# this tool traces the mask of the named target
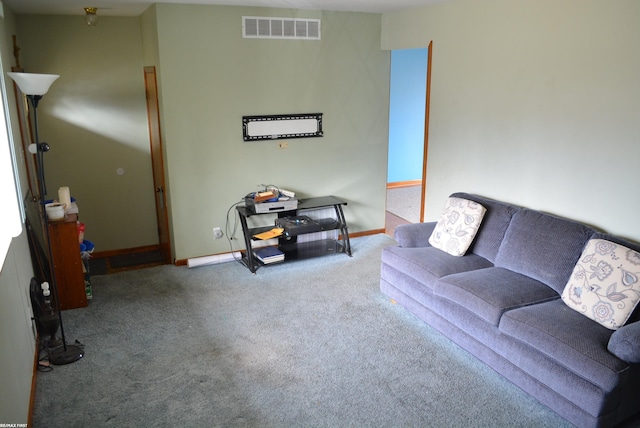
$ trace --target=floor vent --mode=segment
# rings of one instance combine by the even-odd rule
[[[301,19],[287,18],[265,17],[256,17],[242,16],[243,38],[250,38],[292,39],[317,40],[321,40],[321,21],[318,19]]]

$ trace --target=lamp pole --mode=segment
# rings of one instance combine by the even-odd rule
[[[59,76],[47,74],[17,73],[7,73],[16,83],[30,101],[33,107],[34,125],[34,131],[38,180],[40,189],[40,208],[44,221],[50,271],[50,283],[52,287],[59,323],[62,340],[62,345],[48,351],[50,364],[61,365],[75,362],[84,356],[84,351],[81,347],[74,345],[67,345],[64,330],[54,265],[52,258],[52,248],[48,218],[45,207],[45,201],[46,189],[44,169],[44,153],[50,149],[48,144],[39,140],[39,131],[37,111],[39,102],[52,84]]]

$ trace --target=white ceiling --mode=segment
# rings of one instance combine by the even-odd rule
[[[438,2],[443,0],[0,0],[7,7],[17,14],[43,14],[66,15],[84,15],[84,7],[98,7],[98,15],[113,16],[138,16],[152,4],[157,3],[192,4],[224,5],[237,6],[251,6],[283,8],[380,13],[421,6]]]

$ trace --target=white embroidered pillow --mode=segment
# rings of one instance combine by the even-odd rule
[[[454,256],[463,256],[466,252],[471,244],[480,226],[486,210],[483,206],[476,202],[460,198],[450,197],[447,201],[444,209],[429,239],[429,243],[433,246]]]
[[[640,253],[618,244],[602,239],[592,239],[586,245],[562,294],[563,301],[570,307],[610,329],[615,330],[623,326],[631,315],[640,299]]]

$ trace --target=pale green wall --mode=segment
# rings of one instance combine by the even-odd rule
[[[275,184],[307,196],[331,194],[348,199],[347,218],[353,232],[384,228],[389,53],[380,50],[380,15],[275,9],[159,4],[151,7],[138,19],[103,17],[96,28],[87,28],[78,17],[20,16],[20,39],[27,71],[58,73],[62,75],[41,103],[41,133],[53,146],[47,157],[49,194],[67,184],[80,202],[81,218],[87,225],[87,238],[95,240],[98,250],[118,249],[157,243],[155,225],[142,68],[151,64],[157,67],[174,256],[179,259],[230,251],[226,240],[212,240],[212,227],[225,227],[228,208],[260,183]],[[243,143],[241,129],[242,115],[323,112],[325,138],[290,140],[288,150],[278,150],[274,142]],[[245,15],[294,16],[322,19],[323,34],[322,41],[252,40],[241,38],[241,17]],[[121,166],[127,171],[121,178],[114,171]],[[234,249],[242,247],[239,239]]]
[[[143,55],[143,61],[145,66],[153,66],[155,67],[158,96],[160,123],[160,138],[164,141],[164,127],[162,93],[162,87],[160,86],[161,74],[159,50],[156,5],[151,5],[140,17],[140,21],[142,37]],[[164,189],[167,196],[167,201],[170,201],[170,183],[168,179],[168,173],[167,166],[169,162],[167,156],[166,145],[161,141],[162,145],[163,160],[165,183]],[[174,242],[172,214],[171,210],[167,209],[170,243],[172,250],[172,256],[175,260],[175,251],[172,244]]]
[[[303,197],[331,194],[347,199],[346,215],[352,232],[384,228],[388,117],[389,52],[380,50],[380,15],[276,9],[156,4],[159,51],[159,62],[164,138],[166,149],[171,211],[173,220],[175,257],[181,259],[230,251],[227,240],[213,240],[212,227],[225,227],[227,210],[260,183],[277,185],[297,192]],[[243,142],[240,118],[244,115],[297,113],[324,113],[324,138],[290,139],[288,149],[278,149],[275,141]],[[242,39],[241,20],[242,15],[302,17],[322,19],[322,41]],[[238,238],[233,249],[243,248],[242,240]]]
[[[155,5],[151,5],[140,17],[140,22],[142,42],[142,54],[144,66],[157,66],[159,62],[158,42],[156,9]]]
[[[454,0],[417,9],[383,15],[382,49],[422,47],[433,41],[433,68],[427,187],[426,220],[435,220],[447,196],[454,191],[469,191],[584,221],[611,232],[640,241],[638,184],[640,177],[638,162],[640,158],[640,25],[640,2],[633,0],[519,0]]]
[[[57,189],[61,186],[69,186],[72,194],[78,201],[81,221],[87,225],[86,238],[94,242],[98,251],[128,248],[158,244],[145,99],[141,32],[139,18],[101,17],[98,27],[87,27],[81,16],[43,16],[23,15],[18,17],[18,42],[21,48],[22,65],[27,72],[53,73],[61,75],[39,104],[40,138],[50,143],[52,150],[45,155],[45,166],[49,198],[57,198]],[[117,175],[117,168],[124,168],[124,175]]]
[[[32,314],[30,306],[29,294],[29,284],[33,275],[26,231],[18,237],[14,238],[11,245],[0,274],[0,339],[4,345],[0,347],[0,378],[4,387],[10,389],[0,401],[0,416],[5,423],[23,423],[27,422],[35,353],[35,335],[31,318]]]
[[[6,391],[0,400],[0,422],[7,423],[26,424],[29,416],[29,404],[35,352],[35,335],[31,319],[32,315],[28,293],[30,280],[33,274],[27,238],[23,228],[23,234],[13,239],[7,255],[0,270],[0,344],[0,378]],[[11,66],[15,65],[12,46],[12,36],[15,32],[15,15],[5,7],[5,17],[0,19],[0,53],[2,57],[3,74],[7,91],[7,101],[11,120],[16,121],[16,107],[12,81],[4,73],[11,71]],[[18,146],[19,174],[20,180],[26,180],[25,170],[21,161],[22,155]],[[15,126],[12,133],[19,138],[19,128]]]

